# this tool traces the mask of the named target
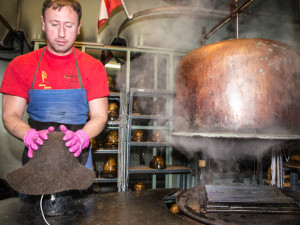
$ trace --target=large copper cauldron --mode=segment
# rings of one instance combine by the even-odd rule
[[[300,54],[285,44],[271,40],[263,39],[237,39],[223,41],[201,47],[190,52],[181,60],[177,69],[177,81],[174,113],[178,120],[174,125],[175,131],[214,132],[249,133],[279,135],[300,135]],[[188,125],[183,128],[184,121]]]

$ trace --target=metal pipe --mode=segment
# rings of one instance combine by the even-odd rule
[[[298,2],[298,16],[299,28],[299,32],[300,30],[300,0],[296,1]]]
[[[236,15],[236,37],[238,40],[239,36],[239,12],[237,12]],[[235,0],[235,7],[239,6],[238,5],[238,0]]]
[[[20,29],[20,22],[21,8],[21,0],[17,0],[17,11],[16,26],[16,31],[19,31]]]
[[[0,15],[0,20],[6,28],[10,30],[10,33],[11,31],[14,35],[15,33],[15,31],[9,24],[1,14]]]
[[[255,1],[253,0],[245,0],[241,5],[236,8],[226,17],[222,20],[209,31],[203,38],[199,40],[199,43],[205,43],[206,40],[218,30],[222,27],[239,13],[240,13],[248,6],[253,2]]]

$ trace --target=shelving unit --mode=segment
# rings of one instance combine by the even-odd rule
[[[187,183],[185,175],[190,174],[191,170],[186,167],[172,167],[172,144],[171,137],[168,142],[160,143],[135,143],[130,141],[130,133],[132,128],[136,129],[140,126],[132,126],[132,120],[139,121],[145,120],[152,121],[167,121],[172,122],[171,111],[168,116],[162,115],[136,115],[128,111],[132,109],[132,98],[130,103],[129,95],[134,92],[134,95],[141,96],[151,96],[154,98],[163,96],[169,98],[173,98],[173,93],[168,90],[173,90],[173,77],[174,69],[177,60],[187,53],[186,51],[139,46],[135,48],[112,46],[95,43],[79,42],[75,42],[74,46],[78,49],[100,60],[105,52],[121,58],[122,66],[118,69],[105,68],[109,76],[112,71],[114,76],[119,76],[122,71],[121,77],[123,77],[121,92],[111,92],[109,99],[119,101],[119,119],[116,121],[108,121],[105,129],[118,129],[118,134],[119,140],[117,149],[107,149],[101,148],[93,150],[93,154],[102,160],[105,156],[112,155],[118,157],[118,177],[113,179],[101,178],[96,178],[94,183],[109,184],[116,184],[118,191],[128,191],[128,174],[152,174],[153,179],[152,186],[154,189],[156,187],[155,176],[161,174],[166,175],[166,187],[172,187],[172,174],[179,174],[180,178],[178,184],[182,187]],[[163,170],[156,170],[149,168],[144,168],[141,170],[129,169],[129,155],[132,147],[143,147],[150,148],[154,155],[158,148],[165,148],[167,168]],[[133,62],[134,58],[142,55],[147,55],[152,57],[152,61],[144,65],[144,67],[152,69],[150,73],[146,77],[152,77],[153,86],[149,90],[143,89],[131,89],[136,86],[132,82],[136,71],[140,72],[139,65]],[[166,131],[169,134],[171,130],[171,126],[162,126],[158,124],[154,124],[141,128],[146,130],[157,129]],[[35,50],[45,46],[46,42],[43,40],[33,40]],[[159,81],[163,78],[163,82]]]
[[[129,94],[128,119],[127,131],[126,166],[125,181],[126,183],[125,188],[126,192],[129,188],[130,174],[152,174],[152,188],[156,188],[156,174],[165,174],[165,187],[172,187],[172,174],[180,174],[179,183],[181,187],[186,187],[187,178],[183,176],[189,174],[190,174],[192,170],[186,166],[181,165],[177,166],[172,165],[172,140],[170,136],[166,137],[166,141],[160,142],[154,142],[150,141],[142,142],[135,142],[131,140],[132,135],[132,131],[136,129],[153,130],[166,130],[169,135],[171,131],[171,125],[172,119],[171,112],[166,111],[160,115],[147,115],[135,114],[133,111],[133,102],[135,97],[162,98],[169,99],[169,104],[174,96],[173,92],[163,90],[141,89],[131,88]],[[154,157],[157,151],[156,147],[166,147],[165,151],[166,157],[165,156],[166,169],[153,169],[146,165],[131,165],[131,152],[133,147],[152,147],[153,155]],[[155,121],[153,126],[145,125],[134,125],[131,123],[135,120],[163,121],[167,121],[167,125],[159,125]]]
[[[101,147],[102,148],[92,150],[93,155],[99,155],[112,156],[116,158],[117,158],[118,168],[118,177],[116,178],[106,178],[98,177],[93,181],[96,183],[116,183],[119,192],[122,191],[122,176],[123,170],[124,160],[121,159],[125,156],[123,156],[125,139],[126,117],[126,108],[124,104],[124,92],[120,91],[122,92],[111,92],[109,98],[108,96],[108,101],[120,101],[119,113],[119,117],[118,120],[112,121],[108,121],[104,130],[117,129],[118,131],[118,147],[116,148],[108,149]],[[102,157],[102,161],[103,160],[107,159],[104,157]]]

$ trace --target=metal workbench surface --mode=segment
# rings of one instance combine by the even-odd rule
[[[191,225],[195,224],[199,225],[199,223],[182,215],[172,214],[165,205],[165,197],[176,192],[176,189],[157,189],[155,190],[148,190],[140,192],[136,192],[132,191],[88,194],[87,195],[74,198],[74,207],[66,215],[52,217],[46,216],[46,218],[49,224],[62,225],[90,225],[88,224],[97,225],[152,225]],[[18,198],[14,197],[0,201],[0,224],[9,225],[30,225],[39,225],[46,224],[43,220],[42,216],[36,203],[26,201],[22,201]]]

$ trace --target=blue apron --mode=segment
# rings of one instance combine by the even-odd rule
[[[86,122],[89,108],[87,99],[86,94],[86,90],[83,88],[81,76],[79,69],[78,64],[76,57],[75,50],[74,51],[75,61],[77,72],[78,79],[80,84],[80,88],[76,89],[57,89],[53,90],[49,89],[48,90],[40,89],[34,89],[34,84],[36,75],[43,55],[46,48],[43,49],[43,50],[36,69],[29,94],[29,101],[27,109],[30,118],[29,123],[33,128],[40,129],[48,128],[49,125],[53,125],[57,131],[60,124],[64,124],[69,129],[75,131],[82,128]],[[90,147],[83,150],[81,154],[86,155],[85,159],[86,163],[82,163],[88,168],[92,170],[92,159]]]

